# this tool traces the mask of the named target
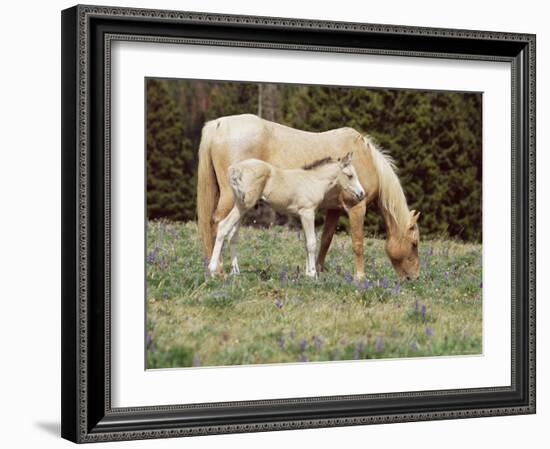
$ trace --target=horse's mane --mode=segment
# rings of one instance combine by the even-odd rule
[[[395,162],[391,156],[377,145],[372,137],[365,135],[363,139],[372,156],[379,180],[379,192],[378,203],[381,208],[389,213],[396,223],[399,230],[404,231],[408,225],[410,220],[410,213],[404,193],[396,172],[397,170]]]
[[[334,162],[332,158],[330,157],[327,157],[320,159],[303,166],[302,167],[303,170],[311,170],[328,164]]]

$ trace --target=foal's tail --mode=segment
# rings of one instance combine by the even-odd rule
[[[216,121],[210,121],[205,124],[202,130],[201,140],[198,152],[199,161],[198,166],[197,193],[197,209],[198,229],[203,248],[203,252],[205,256],[210,257],[214,246],[214,233],[212,220],[214,212],[216,208],[219,194],[219,188],[211,157],[211,147]]]

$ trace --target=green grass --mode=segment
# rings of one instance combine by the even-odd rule
[[[302,233],[281,227],[265,230],[241,228],[239,248],[240,275],[209,279],[206,275],[195,223],[154,222],[147,225],[147,367],[152,368],[187,366],[212,366],[292,362],[478,354],[482,351],[481,245],[444,240],[421,241],[420,252],[422,266],[420,278],[396,287],[397,278],[384,252],[384,240],[365,239],[365,252],[368,286],[352,281],[353,269],[351,239],[345,234],[335,235],[327,260],[327,270],[315,280],[304,278],[305,252]]]

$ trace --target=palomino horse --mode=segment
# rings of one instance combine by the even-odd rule
[[[325,199],[320,208],[327,211],[317,263],[321,271],[342,209],[349,215],[356,280],[364,277],[363,239],[364,235],[363,225],[367,206],[375,200],[385,221],[387,233],[386,252],[400,278],[415,279],[419,273],[418,243],[420,238],[417,223],[419,214],[409,210],[402,187],[396,174],[392,158],[380,151],[369,137],[363,136],[352,128],[343,128],[317,133],[298,130],[262,119],[250,114],[223,117],[207,122],[203,127],[199,153],[197,196],[198,225],[205,255],[210,258],[212,254],[218,223],[228,215],[234,204],[234,195],[229,183],[228,169],[230,165],[243,160],[253,158],[265,161],[279,168],[299,168],[317,160],[329,157],[341,157],[353,151],[353,165],[366,195],[360,202],[345,192],[341,192]]]
[[[330,158],[322,159],[300,169],[279,169],[268,163],[257,159],[248,159],[229,166],[229,182],[235,198],[235,205],[227,216],[219,222],[213,251],[209,266],[210,273],[214,275],[217,271],[224,240],[227,239],[230,244],[232,273],[239,274],[236,246],[239,227],[242,217],[262,199],[277,211],[299,216],[304,230],[306,247],[306,276],[316,277],[315,254],[316,248],[315,225],[315,212],[332,189],[351,194],[359,202],[366,195],[351,164],[352,153],[348,153],[343,159],[334,160]]]

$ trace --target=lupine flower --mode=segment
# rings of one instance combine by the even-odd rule
[[[422,305],[421,312],[421,314],[424,321],[426,319],[427,309],[425,305]]]
[[[277,308],[281,309],[283,306],[283,302],[279,299],[277,299],[274,303]]]
[[[288,280],[288,268],[285,266],[279,273],[279,278],[280,282],[284,285],[286,285]]]
[[[308,362],[308,358],[303,354],[300,354],[299,359],[298,357],[298,361],[303,363],[304,362]]]
[[[433,331],[431,327],[427,327],[425,330],[426,335],[431,336],[433,335]]]
[[[369,283],[368,279],[365,278],[365,280],[359,284],[359,288],[363,290],[367,290],[369,287]]]
[[[153,264],[154,263],[159,252],[159,247],[155,247],[153,250],[148,253],[147,257],[147,261],[149,264]]]
[[[316,336],[314,336],[312,337],[313,343],[317,351],[319,351],[321,347],[321,343],[322,343],[320,338]]]
[[[378,336],[375,345],[375,352],[381,352],[384,348],[384,339],[382,336]]]
[[[353,278],[352,277],[350,273],[346,271],[344,274],[344,279],[347,283],[351,283]]]
[[[393,291],[395,294],[399,294],[400,290],[400,282],[398,281],[397,280],[393,289]]]
[[[355,346],[353,354],[353,359],[360,359],[364,349],[364,343],[362,342],[360,342],[355,345]]]
[[[285,340],[283,336],[281,336],[277,338],[277,344],[281,349],[284,346]]]
[[[304,351],[307,345],[307,340],[304,338],[303,337],[300,341],[299,346],[301,351]]]
[[[388,277],[386,276],[384,276],[383,281],[383,288],[386,289],[387,289],[388,285]]]

